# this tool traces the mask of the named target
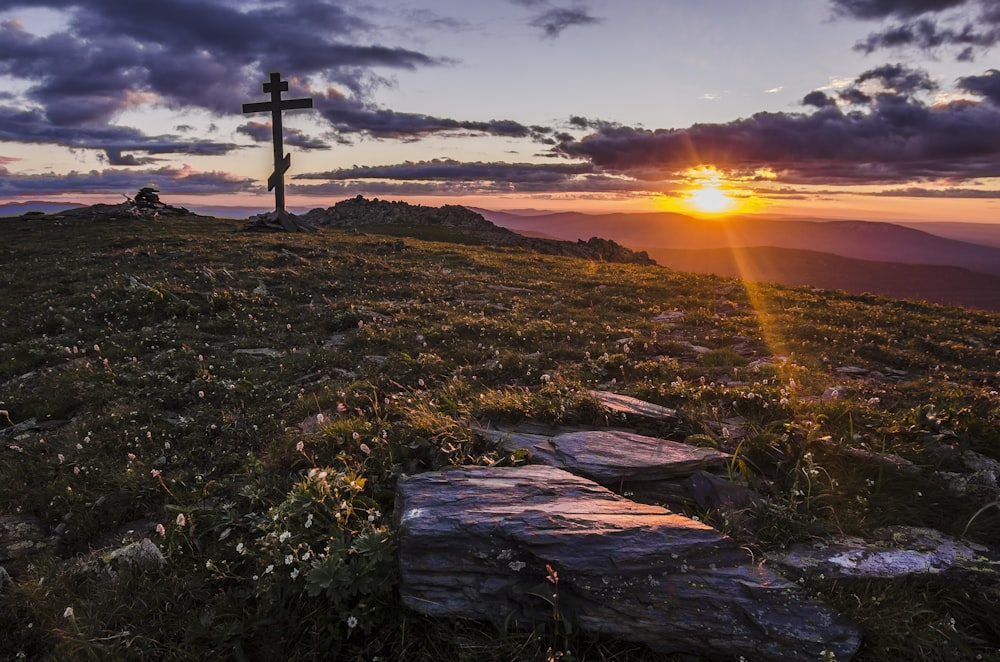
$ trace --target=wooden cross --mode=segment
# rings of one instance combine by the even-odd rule
[[[271,100],[266,102],[245,103],[241,106],[243,113],[265,112],[270,111],[272,115],[273,147],[274,155],[274,171],[268,179],[268,191],[274,190],[276,211],[280,215],[285,215],[284,173],[289,169],[291,160],[290,154],[283,154],[282,118],[281,111],[285,110],[313,108],[312,98],[292,99],[281,100],[281,93],[289,90],[288,81],[282,81],[280,72],[271,72],[269,81],[263,84],[263,92],[271,94]]]

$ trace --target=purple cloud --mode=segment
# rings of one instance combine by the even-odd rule
[[[960,78],[958,82],[958,87],[963,90],[984,97],[994,104],[1000,107],[1000,70],[992,69],[985,74],[978,76],[971,76]]]
[[[62,193],[79,193],[130,194],[154,181],[158,188],[166,195],[252,191],[259,187],[258,182],[221,172],[198,172],[188,168],[165,167],[153,170],[114,170],[92,171],[85,173],[74,172],[64,175],[51,174],[33,175],[15,175],[0,166],[0,196],[29,196]]]
[[[764,168],[774,171],[779,182],[800,184],[815,183],[857,184],[943,180],[958,182],[983,177],[1000,177],[1000,107],[989,103],[960,102],[933,106],[920,101],[915,93],[934,88],[924,74],[893,65],[859,75],[854,84],[874,83],[881,88],[870,95],[862,94],[845,99],[858,109],[847,111],[823,93],[812,93],[804,100],[819,109],[812,113],[763,113],[725,124],[696,124],[686,129],[651,130],[628,127],[607,127],[577,141],[561,143],[556,150],[566,157],[589,160],[597,168],[638,178],[656,173],[673,173],[701,165],[712,165],[732,173],[745,174]]]
[[[869,54],[880,49],[914,47],[928,52],[947,47],[957,49],[956,59],[960,61],[972,61],[978,53],[985,51],[1000,42],[1000,9],[995,0],[830,0],[836,14],[862,20],[894,19],[898,21],[858,42],[855,49]]]

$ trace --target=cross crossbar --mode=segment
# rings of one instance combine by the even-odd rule
[[[285,214],[284,173],[290,168],[291,154],[283,154],[283,136],[281,111],[286,110],[313,108],[312,98],[288,99],[281,99],[281,93],[289,90],[288,81],[282,81],[280,72],[271,72],[268,82],[263,83],[263,92],[271,95],[270,101],[246,103],[242,105],[242,113],[272,112],[272,133],[274,157],[274,170],[268,179],[268,190],[274,190],[276,212],[280,215]]]

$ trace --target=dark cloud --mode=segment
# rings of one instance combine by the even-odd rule
[[[120,166],[137,166],[148,165],[157,161],[158,159],[151,157],[138,157],[133,154],[122,154],[120,149],[105,149],[105,159],[109,165]]]
[[[598,168],[639,178],[649,178],[655,173],[673,173],[701,165],[712,165],[733,173],[749,173],[766,168],[776,173],[780,183],[834,183],[838,184],[893,183],[940,180],[959,182],[981,177],[1000,177],[1000,107],[987,103],[960,102],[935,106],[922,102],[914,93],[929,88],[929,81],[917,73],[896,66],[868,71],[857,79],[855,84],[872,83],[878,88],[871,94],[849,99],[856,108],[847,112],[820,92],[806,96],[819,109],[812,113],[762,113],[726,124],[697,124],[687,129],[650,130],[627,127],[607,127],[577,141],[560,143],[556,151],[568,157],[588,160]]]
[[[134,129],[110,125],[97,125],[84,127],[58,126],[49,121],[42,109],[21,110],[0,105],[0,141],[45,144],[56,144],[75,149],[93,149],[107,152],[140,151],[161,154],[171,153],[197,155],[221,155],[238,148],[236,144],[211,141],[186,141],[175,136],[147,136]]]
[[[531,21],[531,25],[541,29],[547,37],[553,38],[557,37],[566,29],[573,26],[586,25],[598,23],[602,20],[593,16],[584,8],[552,8],[539,15]]]
[[[330,145],[324,141],[306,135],[302,130],[291,127],[283,127],[283,143],[288,146],[293,146],[305,149],[327,149]],[[251,121],[237,128],[237,132],[248,136],[257,142],[270,143],[273,138],[273,128],[270,122]]]
[[[176,194],[223,193],[255,190],[260,185],[252,180],[235,177],[227,173],[217,172],[197,172],[187,168],[166,167],[153,170],[107,170],[82,173],[75,172],[64,175],[49,174],[37,175],[14,175],[0,167],[0,196],[21,196],[68,193],[132,194],[141,187],[154,183],[165,195]]]
[[[972,189],[964,188],[930,189],[915,187],[911,187],[903,189],[893,189],[879,192],[875,194],[879,196],[896,197],[952,198],[996,199],[1000,197],[1000,190]]]
[[[337,195],[361,192],[374,195],[477,195],[522,193],[526,194],[589,193],[625,194],[630,193],[671,194],[680,186],[677,182],[668,180],[645,182],[629,177],[601,172],[588,163],[550,163],[540,164],[489,162],[465,163],[448,159],[379,166],[361,167],[297,175],[292,186],[297,193],[308,195]],[[311,180],[326,180],[321,184],[304,184]]]
[[[537,182],[548,182],[561,181],[569,177],[594,173],[593,166],[585,163],[529,164],[489,163],[477,162],[467,163],[449,159],[414,162],[384,166],[357,167],[326,172],[296,175],[295,179],[354,180],[363,179],[470,181]]]
[[[940,12],[965,5],[972,4],[969,0],[830,0],[838,14],[860,19],[880,19],[890,17],[912,17],[927,13]]]
[[[913,47],[926,51],[934,51],[944,48],[955,49],[958,61],[971,61],[980,53],[1000,43],[1000,7],[995,0],[830,0],[835,12],[842,16],[864,20],[878,20],[891,19],[897,21],[881,30],[874,32],[856,44],[855,49],[869,54],[880,49]]]
[[[992,69],[986,73],[978,76],[971,76],[960,78],[958,82],[958,87],[963,90],[983,97],[1000,107],[1000,70]]]
[[[14,19],[0,23],[0,74],[30,82],[20,107],[10,94],[0,100],[0,109],[11,115],[16,109],[36,114],[30,125],[20,124],[23,134],[5,126],[4,139],[25,142],[54,142],[72,147],[114,148],[97,138],[108,130],[108,122],[122,112],[149,102],[179,109],[200,109],[227,115],[239,112],[240,103],[260,94],[260,86],[268,71],[279,70],[305,78],[316,76],[351,92],[364,108],[372,91],[387,81],[371,74],[372,67],[406,69],[434,66],[446,62],[413,50],[365,43],[373,34],[372,26],[341,3],[307,0],[279,4],[189,0],[159,0],[152,4],[128,0],[12,0],[4,9],[47,8],[59,11],[67,22],[66,29],[41,37],[28,32]],[[140,142],[163,143],[134,131],[132,149],[141,149]],[[64,143],[62,130],[72,128],[77,138]]]
[[[578,1],[572,6],[558,6],[549,0],[509,0],[514,4],[523,6],[535,11],[535,15],[529,20],[529,25],[541,29],[545,37],[556,38],[565,30],[571,27],[600,23],[603,19],[593,16],[589,8]]]
[[[801,101],[802,105],[811,106],[818,108],[823,108],[837,105],[836,101],[825,93],[817,90],[809,93]]]

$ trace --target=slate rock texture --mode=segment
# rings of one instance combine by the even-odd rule
[[[487,620],[500,624],[527,626],[552,620],[551,604],[536,595],[539,585],[544,589],[547,563],[559,574],[558,599],[561,612],[578,628],[644,644],[657,651],[694,653],[712,658],[764,660],[816,660],[831,653],[839,660],[851,659],[860,645],[861,633],[856,626],[791,583],[752,562],[733,540],[701,523],[656,506],[639,504],[618,496],[593,482],[546,465],[502,468],[471,467],[407,477],[399,483],[395,508],[401,572],[400,592],[403,604],[426,615]]]

